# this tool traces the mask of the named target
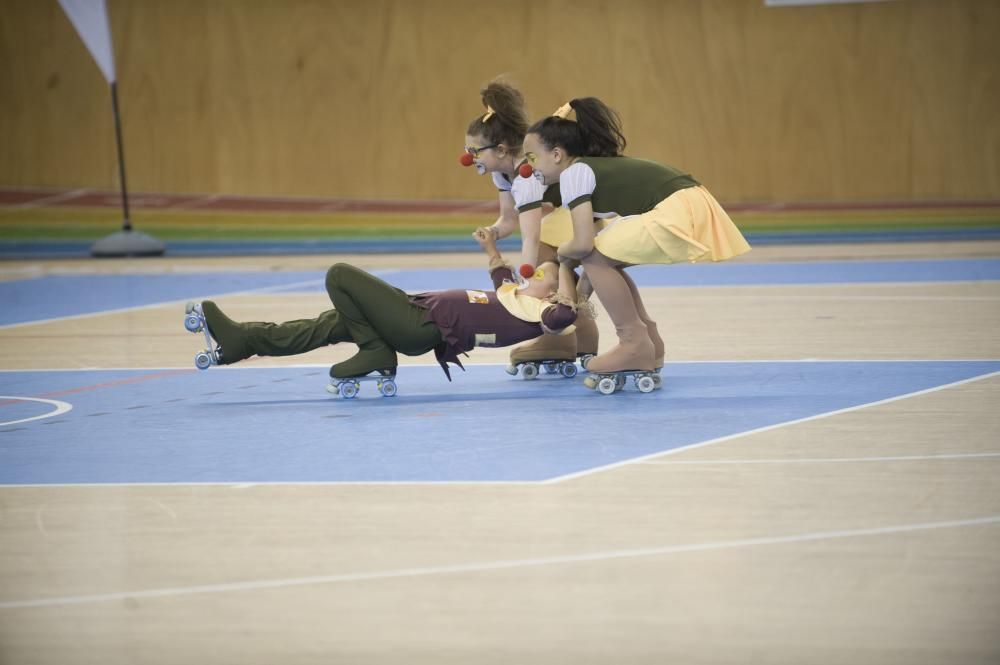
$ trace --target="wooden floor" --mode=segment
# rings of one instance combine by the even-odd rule
[[[900,663],[998,663],[1000,653],[1000,375],[918,395],[692,448],[557,483],[534,485],[233,485],[0,487],[0,664],[15,663],[670,663]],[[645,302],[665,333],[669,361],[803,359],[1000,359],[1000,282],[936,283],[930,274],[926,283],[647,289]],[[186,367],[193,349],[172,308],[150,308],[0,330],[0,368]],[[325,257],[0,264],[3,278],[79,271],[142,272],[234,269],[321,270]],[[1000,256],[1000,242],[764,248],[749,261]],[[278,320],[309,316],[329,306],[322,297],[245,295],[227,303],[235,317]],[[363,267],[481,265],[481,256],[349,257]],[[254,362],[334,362],[351,350],[327,348],[299,358]],[[475,362],[503,362],[506,350],[476,352]],[[599,319],[605,342],[614,336],[606,316]],[[552,420],[588,416],[555,412]]]

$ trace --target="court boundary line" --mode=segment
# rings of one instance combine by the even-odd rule
[[[979,381],[1000,375],[1000,371],[994,371],[985,374],[921,390],[867,403],[762,427],[656,453],[649,454],[557,477],[539,482],[543,485],[557,484],[565,481],[572,480],[630,465],[635,465],[651,459],[675,454],[683,450],[687,451],[785,427],[827,418],[935,392],[962,385]]]
[[[649,460],[732,440],[746,436],[860,410],[983,380],[1000,375],[999,370],[965,379],[880,400],[736,433],[667,450],[663,450],[581,471],[536,481],[345,481],[270,481],[250,482],[244,481],[184,482],[83,483],[36,483],[0,484],[0,489],[51,488],[132,487],[167,487],[200,486],[224,487],[241,490],[256,487],[311,486],[399,486],[414,487],[499,485],[504,486],[540,486],[553,485],[626,466],[647,464]],[[998,362],[994,360],[979,360],[938,361],[923,359],[917,361],[895,360],[890,361],[868,360],[847,361],[802,359],[777,361],[758,360],[749,362],[761,363],[774,362],[798,363],[805,362]],[[692,363],[718,363],[742,361],[686,361]],[[328,367],[323,364],[296,366],[302,368]],[[246,369],[281,369],[284,367],[247,367]],[[0,370],[0,372],[19,372],[36,370]],[[438,367],[435,363],[416,365],[426,367]],[[492,366],[505,366],[505,363],[493,363]],[[76,369],[69,371],[91,371]]]
[[[93,312],[53,317],[0,325],[0,331],[12,328],[72,320],[83,318],[128,312],[214,298],[281,292],[288,294],[314,293],[310,291],[297,292],[293,290],[309,285],[323,284],[324,279],[314,279],[241,291],[220,293],[104,310]],[[1000,282],[996,277],[983,279],[899,281],[856,281],[840,282],[834,281],[785,283],[772,281],[734,284],[676,284],[649,286],[643,288],[675,288],[680,289],[725,287],[730,288],[790,287],[847,286],[951,285],[988,284]],[[934,262],[959,263],[973,261],[996,262],[996,257],[980,258],[925,259],[899,258],[895,259],[833,260],[810,262],[803,261],[766,264],[739,264],[744,265],[777,265],[815,268],[817,264],[923,263]],[[406,271],[420,272],[427,269],[399,268],[388,268],[371,271],[376,277]],[[100,273],[61,275],[55,272],[52,276],[100,276]],[[434,268],[433,271],[450,270],[470,270],[470,268]],[[51,276],[44,273],[26,278],[28,280]],[[143,272],[130,273],[126,271],[123,276],[148,274]],[[253,273],[262,271],[229,271],[233,274],[249,272]],[[184,272],[188,277],[198,272]],[[173,273],[165,272],[156,275],[169,275]],[[436,289],[423,289],[431,292]]]
[[[838,458],[774,458],[723,460],[667,460],[663,461],[649,460],[636,463],[642,465],[678,466],[683,465],[745,465],[802,464],[849,463],[913,461],[958,460],[971,460],[989,458],[1000,458],[1000,452],[982,452],[980,453],[964,453],[894,456],[850,457]]]
[[[39,325],[104,315],[118,314],[160,307],[177,305],[188,302],[199,302],[216,298],[258,294],[284,288],[297,287],[309,284],[323,284],[323,279],[314,279],[282,285],[278,285],[242,291],[217,293],[204,296],[199,296],[134,306],[104,310],[93,312],[40,319],[24,322],[0,325],[0,331],[13,328],[35,325]]]
[[[215,593],[225,593],[393,579],[490,572],[553,565],[568,565],[690,553],[717,551],[750,547],[816,542],[849,538],[881,536],[954,528],[1000,524],[1000,514],[973,518],[827,531],[808,532],[793,534],[620,550],[607,550],[588,553],[434,566],[392,569],[380,571],[336,574],[161,588],[82,595],[0,601],[0,610],[89,604],[140,599],[168,598]]]

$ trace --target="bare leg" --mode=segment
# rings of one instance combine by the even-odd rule
[[[630,275],[629,276],[622,267],[621,272],[623,277],[628,285],[634,299],[639,317],[647,327],[647,331],[654,346],[654,366],[657,370],[664,365],[665,345],[658,331],[657,325],[648,314],[642,301],[639,290]]]
[[[597,295],[615,326],[619,341],[615,347],[590,361],[587,369],[596,373],[636,370],[651,371],[654,367],[654,347],[645,325],[640,317],[634,297],[618,263],[595,250],[583,260],[583,264]]]

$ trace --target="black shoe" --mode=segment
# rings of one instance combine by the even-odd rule
[[[333,365],[330,370],[330,376],[337,379],[365,376],[376,371],[395,374],[398,363],[395,351],[381,344],[377,349],[363,349],[348,360]]]
[[[228,318],[214,302],[205,300],[202,304],[202,310],[211,336],[219,345],[219,364],[231,364],[250,357],[253,353],[248,344],[246,331],[243,325]],[[221,352],[224,347],[225,355]]]

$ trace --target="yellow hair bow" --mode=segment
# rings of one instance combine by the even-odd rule
[[[495,110],[491,106],[487,105],[487,112],[481,117],[481,122],[484,123],[495,114]]]
[[[554,112],[552,115],[556,117],[573,121],[576,121],[575,111],[569,102],[567,102]],[[572,118],[568,117],[572,114],[573,116]]]

